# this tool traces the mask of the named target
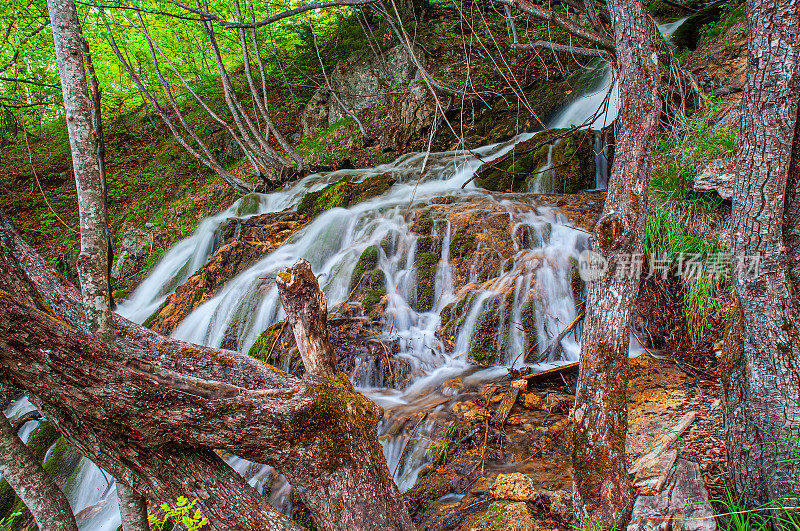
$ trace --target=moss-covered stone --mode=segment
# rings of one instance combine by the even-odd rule
[[[567,132],[566,130],[546,130],[539,133],[529,140],[518,144],[507,154],[479,168],[475,184],[489,190],[505,192],[522,192],[534,188],[534,183],[538,183],[537,189],[545,192],[562,193],[574,193],[594,186],[595,160],[593,145],[593,133],[585,131],[574,131],[559,139],[554,138]],[[550,169],[545,170],[549,158]]]
[[[477,365],[486,366],[492,365],[499,362],[499,358],[502,348],[501,339],[498,335],[501,317],[499,300],[493,299],[486,303],[486,308],[478,315],[470,344],[468,354],[471,360]]]
[[[475,234],[466,227],[458,227],[452,236],[449,248],[450,258],[455,259],[468,257],[477,250],[477,238]]]
[[[436,253],[428,252],[418,252],[416,263],[417,280],[416,301],[416,308],[418,312],[427,312],[431,310],[435,302],[435,282],[437,266],[439,261],[439,257]]]
[[[260,197],[256,194],[247,194],[238,201],[236,213],[239,216],[246,216],[256,214],[258,211],[260,203]]]
[[[354,269],[351,277],[350,288],[351,292],[362,279],[362,275],[373,270],[378,266],[379,255],[378,246],[373,245],[366,248],[362,253]]]
[[[271,350],[275,342],[279,337],[283,328],[283,323],[279,322],[269,327],[262,332],[248,351],[248,355],[265,363],[271,363],[269,358]]]
[[[303,198],[297,208],[297,212],[302,215],[307,215],[313,218],[330,209],[338,207],[346,207],[385,193],[396,180],[388,175],[379,175],[368,178],[361,182],[355,182],[345,179],[329,185],[320,190],[307,193]]]

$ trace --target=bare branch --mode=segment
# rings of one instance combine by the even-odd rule
[[[259,28],[310,10],[321,9],[332,7],[357,6],[367,5],[375,2],[378,0],[332,0],[334,1],[312,3],[276,14],[260,21],[251,23],[235,22],[231,22],[210,13],[205,9],[194,8],[178,2],[176,5],[192,13],[202,16],[204,20],[212,20],[216,22],[223,28]]]
[[[614,54],[615,54],[615,45],[613,40],[607,37],[601,35],[578,24],[567,17],[542,6],[534,4],[526,0],[495,0],[496,2],[513,7],[536,18],[550,22],[574,36],[590,42]]]
[[[578,47],[558,44],[547,41],[538,41],[529,44],[521,43],[512,44],[512,48],[519,50],[530,50],[539,48],[548,49],[553,51],[576,55],[601,58],[607,61],[613,61],[613,57],[607,50]]]

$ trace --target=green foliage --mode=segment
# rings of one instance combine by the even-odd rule
[[[163,516],[159,517],[152,515],[148,515],[148,520],[155,530],[160,531],[164,530],[167,522],[179,523],[185,527],[187,531],[195,531],[208,525],[208,519],[203,516],[202,512],[199,508],[195,509],[198,500],[196,499],[190,502],[186,497],[181,496],[177,498],[175,507],[163,502],[160,506]]]
[[[457,431],[457,427],[455,423],[451,423],[445,430],[441,437],[434,442],[427,450],[428,454],[432,459],[434,463],[446,461],[448,453],[455,447],[455,438]]]
[[[0,527],[5,530],[11,530],[14,523],[15,519],[23,515],[23,511],[17,511],[10,514],[0,520]]]
[[[604,527],[597,519],[589,517],[585,517],[576,525],[571,525],[572,528],[577,531],[616,531],[618,528],[618,524],[616,520],[611,527]]]
[[[706,42],[715,42],[733,26],[745,18],[745,3],[741,0],[729,0],[722,6],[720,17],[718,21],[707,24],[700,29],[700,34]]]

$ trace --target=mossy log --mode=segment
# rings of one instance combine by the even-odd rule
[[[365,521],[375,529],[412,529],[406,510],[390,476],[376,434],[382,410],[354,390],[347,378],[338,373],[326,378],[307,376],[302,380],[237,352],[203,347],[164,337],[114,314],[113,323],[118,338],[113,346],[100,341],[86,331],[80,294],[31,249],[0,213],[0,361],[0,382],[26,390],[67,441],[100,466],[152,500],[170,502],[182,495],[195,499],[214,529],[272,530],[300,528],[276,509],[216,454],[217,449],[274,467],[286,476],[321,528],[361,530]]]

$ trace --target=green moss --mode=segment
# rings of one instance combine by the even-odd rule
[[[255,214],[258,212],[260,201],[258,194],[249,194],[239,199],[237,206],[236,215],[242,217]]]
[[[373,245],[366,248],[362,253],[355,267],[351,277],[350,288],[351,291],[356,288],[359,282],[363,280],[362,275],[373,270],[378,266],[379,254],[377,246]]]
[[[338,207],[346,207],[385,193],[396,180],[388,175],[378,175],[367,179],[362,182],[352,182],[346,179],[331,184],[320,190],[307,193],[301,201],[297,208],[299,214],[307,215],[313,218],[330,209]]]
[[[364,310],[369,317],[374,320],[378,320],[381,316],[379,311],[382,298],[386,295],[385,280],[383,272],[379,270],[374,270],[365,274],[362,283],[365,289],[365,296],[363,302]]]
[[[411,227],[411,231],[423,236],[431,234],[434,224],[430,209],[418,214],[418,215]]]
[[[248,355],[265,363],[269,363],[268,357],[275,341],[278,337],[283,327],[283,322],[274,324],[262,332],[248,351]]]
[[[426,312],[431,310],[434,304],[435,290],[435,278],[439,257],[437,254],[429,252],[422,252],[417,254],[417,259],[416,261],[417,271],[416,310],[419,312]]]
[[[468,354],[471,360],[478,365],[487,366],[497,363],[501,347],[500,339],[498,335],[500,320],[499,300],[493,299],[486,304],[486,309],[481,312],[478,317],[473,331]]]
[[[465,227],[458,227],[452,236],[449,249],[451,259],[468,257],[476,251],[477,247],[477,238],[475,234]]]

